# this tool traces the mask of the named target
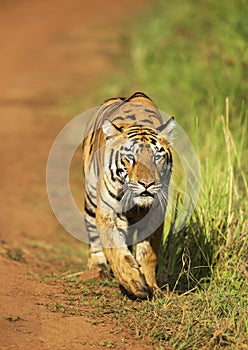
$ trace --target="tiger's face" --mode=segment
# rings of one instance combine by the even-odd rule
[[[174,125],[173,118],[156,129],[140,125],[127,125],[117,126],[108,120],[104,120],[103,131],[106,137],[106,148],[111,160],[110,169],[112,176],[121,183],[121,188],[120,193],[123,210],[126,211],[135,205],[139,207],[151,207],[155,199],[162,208],[166,208],[168,197],[168,189],[172,168],[172,155],[170,149],[170,135]]]

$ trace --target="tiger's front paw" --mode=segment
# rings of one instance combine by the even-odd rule
[[[122,290],[124,294],[126,294],[130,297],[134,297],[140,299],[146,299],[150,294],[150,289],[146,283],[143,275],[138,272],[138,270],[136,270],[135,279],[133,275],[132,278],[124,280],[125,279],[121,279],[120,283],[123,290]]]
[[[133,280],[131,281],[130,282],[130,288],[131,292],[136,298],[140,299],[144,299],[148,297],[150,293],[149,288],[143,280],[141,281],[137,281]]]

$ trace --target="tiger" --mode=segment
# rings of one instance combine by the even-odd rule
[[[128,295],[141,299],[147,298],[160,290],[156,281],[156,268],[163,230],[165,215],[168,203],[168,191],[173,167],[172,144],[172,132],[175,126],[174,117],[163,123],[160,112],[152,100],[142,92],[136,92],[128,97],[119,97],[106,100],[97,110],[88,124],[82,146],[83,154],[83,202],[84,220],[89,242],[88,265],[89,270],[97,269],[103,274],[110,269],[118,282]]]

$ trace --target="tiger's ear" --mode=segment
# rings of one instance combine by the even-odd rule
[[[175,122],[174,117],[171,117],[170,119],[157,128],[161,135],[165,136],[168,140],[168,141],[172,141],[172,132],[176,125]]]
[[[109,120],[105,119],[102,125],[103,134],[104,133],[106,137],[106,139],[107,139],[111,138],[120,134],[122,130]]]

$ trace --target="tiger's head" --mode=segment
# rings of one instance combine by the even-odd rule
[[[144,125],[129,125],[127,124],[117,125],[108,120],[103,121],[102,129],[106,139],[105,152],[106,159],[105,166],[108,166],[109,174],[111,181],[121,184],[120,196],[124,212],[128,210],[134,205],[141,207],[149,207],[157,200],[159,207],[166,208],[168,198],[168,188],[172,170],[172,154],[170,149],[171,137],[171,133],[175,125],[173,116],[167,121],[156,129],[148,127]]]

